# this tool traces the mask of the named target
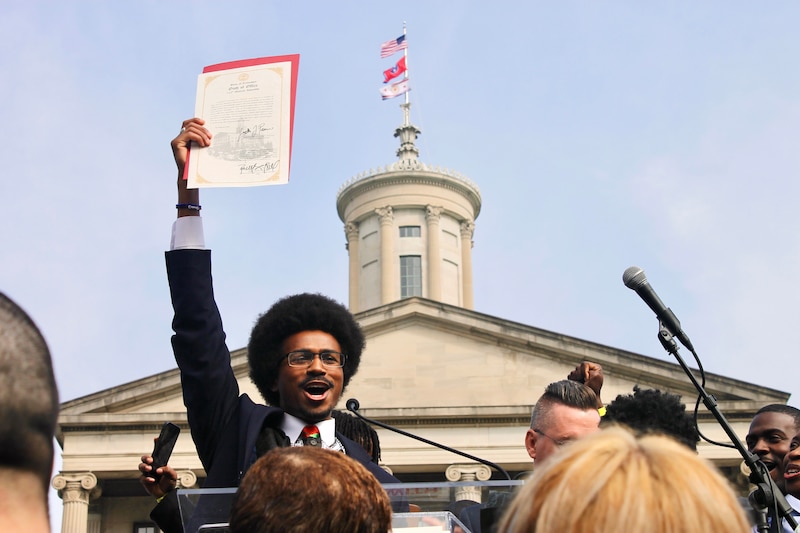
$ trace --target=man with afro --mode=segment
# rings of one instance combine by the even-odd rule
[[[382,483],[398,481],[374,463],[363,448],[337,431],[331,413],[358,368],[365,343],[363,333],[352,315],[344,306],[321,294],[300,294],[282,298],[257,320],[248,343],[250,377],[269,406],[258,403],[240,392],[231,364],[220,315],[214,300],[209,250],[204,249],[198,189],[188,189],[183,176],[190,142],[202,147],[211,145],[211,137],[202,119],[185,120],[180,133],[171,143],[178,170],[178,218],[174,224],[170,251],[165,255],[174,313],[172,346],[181,374],[184,401],[193,440],[207,476],[203,487],[237,487],[248,468],[263,454],[276,447],[314,445],[342,452],[361,463]],[[166,531],[180,530],[175,522],[174,477],[170,467],[159,468],[155,474],[168,473],[157,481],[150,465],[152,458],[145,456],[140,468],[144,487],[161,501],[150,516]]]

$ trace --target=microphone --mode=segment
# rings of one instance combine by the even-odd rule
[[[644,301],[656,315],[659,320],[669,331],[673,335],[678,338],[685,347],[694,353],[694,348],[686,333],[682,329],[679,320],[670,308],[666,307],[650,285],[643,270],[636,266],[631,266],[624,271],[623,276],[623,281],[625,286],[635,291]]]
[[[354,414],[359,418],[369,423],[425,443],[485,465],[499,472],[509,480],[512,479],[506,470],[494,463],[490,461],[476,457],[467,453],[433,441],[424,438],[375,420],[369,419],[358,412],[360,405],[359,400],[352,398],[346,401],[346,409]]]

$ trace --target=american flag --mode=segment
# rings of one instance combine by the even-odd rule
[[[406,37],[405,35],[401,35],[401,36],[395,39],[385,42],[381,46],[381,58],[387,57],[399,51],[407,48]]]

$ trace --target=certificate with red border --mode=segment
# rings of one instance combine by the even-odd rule
[[[238,187],[281,184],[288,183],[292,146],[293,123],[299,55],[285,55],[228,62],[205,67],[198,78],[195,116],[205,119],[205,126],[212,134],[211,144],[207,147],[191,146],[186,175],[189,188],[216,187]]]

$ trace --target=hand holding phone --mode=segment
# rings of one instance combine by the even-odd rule
[[[151,465],[152,469],[150,475],[157,481],[161,476],[156,473],[157,469],[167,465],[168,462],[180,433],[180,427],[170,422],[166,422],[162,427],[160,434],[155,443],[152,455],[153,461]]]

